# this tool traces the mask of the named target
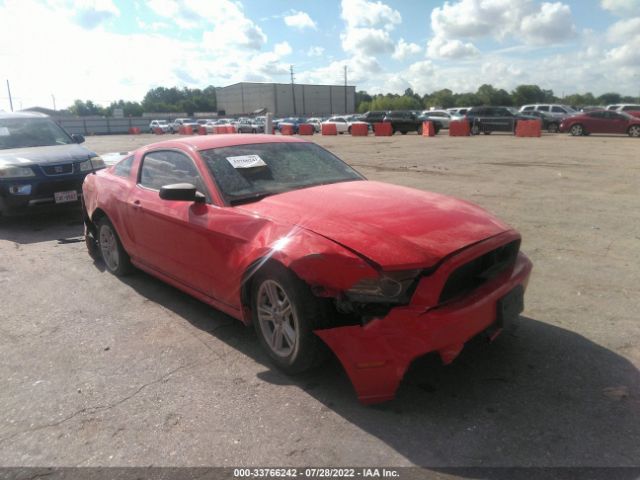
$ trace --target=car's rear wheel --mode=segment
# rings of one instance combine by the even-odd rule
[[[628,130],[628,135],[631,137],[639,138],[640,136],[640,125],[632,125]]]
[[[556,123],[549,123],[547,127],[547,131],[550,133],[558,133],[559,129],[559,125]]]
[[[585,132],[584,127],[580,124],[574,124],[570,129],[570,134],[573,136],[581,136],[585,134]]]
[[[124,249],[112,223],[104,216],[98,223],[98,245],[101,256],[107,269],[111,273],[117,276],[122,276],[131,272],[132,268],[129,256]]]
[[[483,134],[485,135],[489,135],[493,132],[489,131],[483,131]]]
[[[261,344],[273,362],[286,373],[299,373],[316,365],[322,358],[323,348],[320,340],[313,332],[322,320],[323,305],[318,298],[313,295],[307,285],[282,266],[272,264],[257,273],[252,283],[252,309],[254,326]]]
[[[351,135],[352,133],[352,128],[350,125],[348,128],[348,134]]]

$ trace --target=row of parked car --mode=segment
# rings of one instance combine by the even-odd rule
[[[224,118],[218,119],[205,119],[177,118],[171,123],[166,120],[152,120],[149,125],[149,132],[153,133],[158,129],[165,133],[178,133],[182,127],[191,127],[194,131],[203,126],[210,134],[217,125],[233,125],[239,133],[264,133],[265,117],[254,117],[252,118],[244,117],[237,119]]]
[[[311,124],[316,132],[320,132],[323,124],[333,124],[339,134],[350,133],[354,124],[366,124],[371,130],[374,123],[382,122],[391,123],[393,133],[399,132],[405,134],[412,132],[422,133],[423,122],[431,121],[437,134],[442,129],[449,128],[450,122],[464,120],[469,122],[472,134],[489,134],[495,131],[514,132],[518,121],[526,120],[537,120],[541,122],[542,129],[550,133],[567,132],[573,135],[587,135],[591,133],[616,133],[640,136],[637,126],[640,115],[640,105],[630,104],[620,104],[597,108],[587,107],[579,111],[570,106],[559,104],[532,104],[522,106],[519,110],[513,107],[489,106],[464,107],[418,111],[370,111],[360,115],[337,115],[329,117],[293,117],[277,118],[273,120],[273,126],[279,133],[286,124],[297,134],[300,124]],[[195,130],[203,126],[210,134],[217,125],[233,125],[239,133],[265,133],[265,116],[251,117],[212,119],[202,119],[178,118],[170,123],[164,120],[152,120],[149,126],[151,132],[158,128],[167,133],[177,133],[181,127],[189,126]]]

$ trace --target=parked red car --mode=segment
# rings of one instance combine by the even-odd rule
[[[627,134],[632,137],[640,137],[640,118],[634,117],[625,112],[619,112],[608,110],[597,110],[578,114],[564,119],[560,125],[560,132],[565,133],[569,133],[575,136],[588,135],[592,133],[617,134]]]
[[[493,338],[523,310],[523,296],[533,264],[519,251],[521,235],[484,210],[460,199],[368,180],[321,146],[297,138],[266,135],[218,135],[171,140],[143,147],[115,165],[87,177],[83,187],[86,234],[89,251],[101,255],[108,270],[118,276],[127,273],[133,265],[255,328],[259,340],[275,364],[287,372],[300,372],[316,364],[323,354],[322,339],[339,357],[363,404],[391,400],[412,359],[436,351],[445,364],[453,361],[470,338],[484,333]]]

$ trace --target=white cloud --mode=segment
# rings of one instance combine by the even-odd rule
[[[472,43],[468,42],[464,43],[460,40],[456,39],[448,40],[440,36],[436,36],[429,41],[427,47],[427,54],[433,58],[459,59],[477,56],[480,52]]]
[[[341,34],[342,46],[345,51],[355,54],[368,55],[376,55],[393,52],[395,48],[395,44],[386,30],[382,30],[371,28],[349,28],[345,33]]]
[[[296,12],[284,17],[284,21],[287,26],[302,30],[306,28],[313,29],[317,28],[316,24],[307,13],[303,12]]]
[[[602,8],[611,12],[617,15],[623,16],[628,15],[640,15],[640,0],[601,0],[600,4]]]
[[[266,43],[267,37],[259,26],[245,15],[242,5],[230,0],[217,0],[213,2],[202,2],[198,0],[154,0],[146,4],[157,14],[170,19],[182,29],[192,29],[198,26],[208,29],[203,35],[203,43],[207,49],[228,51],[230,47],[238,46],[258,50]]]
[[[433,8],[431,15],[431,25],[434,35],[440,39],[435,43],[442,44],[446,41],[491,37],[500,41],[510,36],[516,41],[537,44],[552,44],[571,37],[576,31],[569,6],[560,2],[550,3],[537,3],[532,0],[523,0],[515,2],[511,0],[460,0],[454,3],[445,2],[444,6]],[[461,49],[459,43],[456,49]]]
[[[640,16],[637,17],[619,21],[613,24],[608,28],[607,37],[610,42],[626,43],[632,41],[635,43],[635,48],[638,48],[637,41],[634,41],[634,37],[640,35]]]
[[[285,41],[275,44],[274,49],[274,53],[279,57],[288,55],[292,53],[292,49],[289,43]]]
[[[316,46],[311,46],[307,52],[307,56],[314,57],[321,56],[325,53],[325,49],[324,47]]]
[[[392,57],[397,60],[404,60],[409,57],[417,54],[421,52],[422,48],[418,45],[414,43],[408,42],[401,38],[396,46]]]
[[[576,34],[576,29],[572,21],[571,11],[568,5],[557,2],[558,3],[543,3],[540,8],[540,11],[524,17],[521,22],[520,30],[526,39],[533,44],[546,44],[555,43],[572,37]]]
[[[400,13],[387,5],[379,1],[357,0],[342,0],[341,7],[341,17],[346,23],[348,28],[361,27],[382,27],[387,30],[391,30],[402,21]]]

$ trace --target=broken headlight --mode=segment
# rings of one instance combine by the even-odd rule
[[[351,288],[346,291],[346,295],[350,301],[366,303],[371,302],[388,302],[395,303],[404,301],[408,301],[408,295],[421,270],[405,270],[407,271],[387,272],[382,272],[378,277],[372,278],[364,278],[355,283]]]

